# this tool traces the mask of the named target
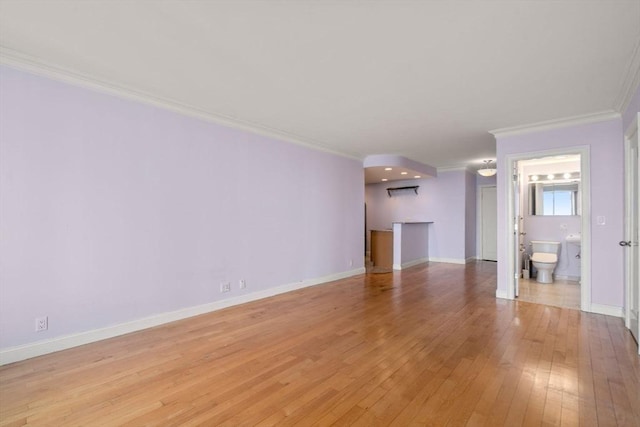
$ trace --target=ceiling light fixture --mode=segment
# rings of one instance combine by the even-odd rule
[[[562,173],[543,175],[529,175],[528,178],[529,182],[547,183],[580,182],[580,172],[566,172]]]
[[[387,171],[391,171],[393,169],[391,167],[387,167],[383,170]]]
[[[416,175],[413,177],[417,179],[420,178],[422,177],[419,175]]]
[[[405,171],[404,171],[400,173],[402,174],[400,175],[406,175],[409,173]]]
[[[484,177],[490,177],[496,175],[497,171],[497,169],[496,168],[491,166],[491,160],[485,160],[484,162],[484,166],[477,171],[479,175],[483,176]]]

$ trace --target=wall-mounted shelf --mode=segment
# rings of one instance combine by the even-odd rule
[[[399,191],[413,190],[417,196],[418,194],[418,190],[419,186],[407,186],[403,187],[399,187],[387,188],[388,196],[390,197],[392,196],[392,192]]]

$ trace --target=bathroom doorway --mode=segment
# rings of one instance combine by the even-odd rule
[[[576,149],[569,151],[557,150],[527,154],[507,159],[508,165],[513,172],[509,195],[511,211],[509,229],[515,231],[510,234],[512,254],[509,258],[514,279],[511,291],[513,297],[519,300],[575,309],[588,309],[590,302],[590,286],[588,266],[589,250],[584,250],[589,239],[588,216],[589,187],[587,149]]]

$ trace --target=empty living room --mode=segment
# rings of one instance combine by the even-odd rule
[[[636,0],[587,1],[290,1],[0,0],[0,426],[640,426],[640,286],[638,125],[640,113],[640,2]]]

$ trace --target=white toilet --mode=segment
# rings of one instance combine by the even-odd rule
[[[553,282],[553,272],[556,266],[558,259],[558,255],[560,247],[560,242],[548,241],[538,241],[532,240],[530,243],[532,251],[531,261],[533,265],[537,270],[537,282],[549,284]]]

